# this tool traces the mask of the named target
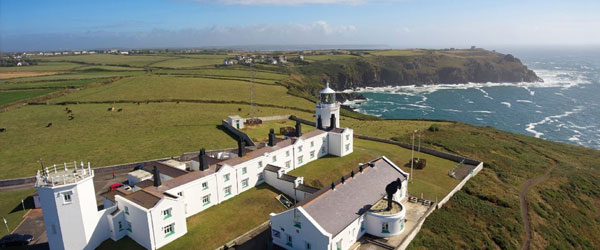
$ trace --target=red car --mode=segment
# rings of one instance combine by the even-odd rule
[[[111,191],[114,190],[119,189],[117,188],[123,187],[123,184],[121,183],[115,183],[110,185],[110,189]]]

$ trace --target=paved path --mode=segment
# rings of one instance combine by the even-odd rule
[[[557,167],[554,161],[551,161],[552,167],[547,170],[544,174],[536,177],[525,182],[520,191],[519,194],[521,210],[521,215],[523,219],[524,223],[525,231],[525,242],[524,240],[521,250],[527,250],[530,248],[531,234],[531,224],[529,216],[529,210],[527,194],[528,190],[533,186],[545,180],[553,170]]]

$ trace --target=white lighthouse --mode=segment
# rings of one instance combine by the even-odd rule
[[[332,127],[336,128],[340,126],[339,121],[339,117],[340,103],[336,102],[335,95],[335,91],[329,87],[329,83],[327,81],[326,86],[320,93],[319,101],[316,105],[316,121],[317,127],[323,128]],[[331,124],[333,120],[335,124]],[[321,126],[318,125],[321,124]]]
[[[82,161],[78,167],[76,162],[54,166],[38,172],[35,185],[38,191],[43,210],[42,211],[50,249],[93,249],[108,237],[107,219],[103,219],[103,213],[97,209],[97,205],[93,181],[94,174],[89,165],[85,166]]]

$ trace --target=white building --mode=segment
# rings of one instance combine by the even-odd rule
[[[270,214],[271,232],[273,243],[286,249],[315,249],[344,250],[349,248],[366,233],[380,237],[388,237],[400,234],[404,229],[406,211],[400,201],[407,196],[407,185],[408,175],[384,156],[361,166],[339,180],[304,199],[293,208],[278,214]],[[391,197],[391,202],[387,201]]]
[[[339,124],[339,119],[340,103],[336,102],[335,91],[329,87],[329,83],[327,81],[326,88],[320,91],[320,97],[319,101],[316,106],[316,121],[317,127],[323,128],[332,126],[331,122],[335,122],[334,128]]]
[[[222,154],[221,157],[211,157],[202,149],[199,155],[186,162],[173,160],[149,162],[141,166],[127,177],[133,187],[130,191],[120,188],[102,194],[104,209],[97,211],[93,181],[93,170],[86,168],[65,167],[62,171],[51,169],[37,175],[37,186],[51,249],[93,249],[106,239],[119,240],[126,235],[145,248],[157,249],[187,233],[186,218],[231,198],[262,183],[266,182],[286,194],[299,200],[303,200],[318,191],[314,188],[304,185],[302,177],[292,177],[286,173],[327,155],[344,156],[353,152],[353,130],[349,128],[337,128],[337,121],[325,128],[303,133],[300,124],[296,124],[296,136],[282,138],[276,138],[273,130],[270,130],[268,143],[251,150],[238,143],[237,155]],[[317,112],[325,112],[339,118],[339,104],[331,101],[329,106],[317,105]],[[321,99],[332,100],[322,95],[331,95],[330,91],[322,91]],[[233,125],[240,120],[234,117],[229,118]],[[150,179],[148,173],[152,173]]]
[[[240,129],[244,128],[244,125],[245,119],[237,115],[233,115],[235,116],[228,116],[228,123],[232,126],[238,129]]]

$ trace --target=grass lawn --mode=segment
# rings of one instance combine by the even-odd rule
[[[26,190],[10,191],[4,192],[0,192],[0,216],[6,219],[8,226],[11,231],[21,222],[26,211],[23,211],[21,201],[25,199],[25,206],[27,210],[32,206],[31,201],[27,201],[26,198],[33,194],[36,191],[33,189],[28,189]],[[7,234],[5,225],[1,225],[0,233],[0,237],[1,237]],[[4,222],[0,220],[0,224],[4,224]]]
[[[326,157],[310,163],[300,168],[290,172],[291,175],[304,177],[304,182],[308,185],[314,186],[320,188],[329,184],[343,175],[349,174],[351,170],[357,168],[358,163],[363,163],[384,155],[406,172],[410,174],[410,167],[402,166],[410,160],[411,151],[400,147],[383,143],[368,141],[366,140],[354,139],[354,152],[346,157]],[[446,175],[456,164],[455,162],[424,154],[420,157],[427,160],[427,167],[422,170],[413,170],[414,180],[409,183],[408,192],[414,195],[419,195],[423,193],[424,197],[434,200],[436,196],[441,199],[460,182]]]
[[[0,106],[1,106],[24,100],[35,97],[40,96],[51,93],[57,91],[53,89],[37,89],[35,90],[26,90],[20,91],[22,90],[14,91],[0,91]]]
[[[75,115],[75,120],[69,120],[64,106],[55,105],[41,106],[27,106],[8,112],[0,113],[0,127],[6,128],[6,132],[0,133],[0,143],[11,147],[0,147],[0,164],[4,167],[0,174],[0,179],[33,176],[38,166],[37,160],[41,157],[47,165],[75,160],[90,161],[93,167],[180,155],[184,152],[196,151],[203,147],[209,149],[231,148],[236,146],[236,141],[217,128],[228,115],[238,115],[245,116],[250,109],[248,105],[219,104],[166,103],[136,104],[117,104],[113,105],[93,104],[68,105]],[[308,116],[304,113],[280,109],[259,107],[256,116],[288,114]],[[122,112],[108,112],[107,108],[111,107],[124,108]],[[47,123],[53,123],[52,127],[46,128]],[[243,110],[238,113],[238,107]]]
[[[277,137],[281,138],[284,136],[279,133],[279,129],[282,127],[295,127],[296,122],[288,119],[283,120],[279,120],[263,122],[262,124],[255,126],[249,127],[245,127],[242,131],[247,134],[253,141],[258,142],[268,142],[268,134],[270,129],[273,128],[275,133]],[[315,127],[303,125],[302,126],[302,132],[305,133],[309,132],[315,129]]]
[[[166,76],[141,76],[123,79],[114,83],[95,88],[86,89],[72,94],[55,99],[56,102],[65,101],[92,101],[125,100],[141,101],[150,100],[165,100],[180,99],[203,100],[240,101],[250,102],[250,92],[251,84],[247,82],[230,80],[221,80],[201,78],[190,78]],[[314,109],[314,103],[287,94],[287,89],[282,86],[274,86],[256,84],[254,88],[255,94],[255,101],[258,103],[298,107],[306,109]]]
[[[415,130],[426,130],[433,124],[437,124],[442,127],[450,125],[454,123],[448,122],[415,121],[414,120],[398,121],[390,120],[368,121],[362,121],[354,119],[343,118],[340,122],[341,126],[353,128],[356,134],[360,134],[379,137],[389,139],[393,137],[402,137],[408,135]],[[404,141],[408,143],[409,141]]]
[[[224,202],[197,214],[187,218],[188,233],[183,236],[163,247],[160,249],[214,249],[236,238],[261,224],[269,219],[269,214],[272,212],[276,213],[284,211],[285,207],[278,201],[274,198],[281,193],[265,184],[263,184],[244,192]],[[136,249],[140,246],[127,237],[115,243],[110,239],[104,242],[98,249]]]
[[[87,66],[83,66],[75,68],[74,70],[79,71],[133,71],[144,70],[144,68],[138,67],[130,67],[116,66],[96,65],[91,65]]]

